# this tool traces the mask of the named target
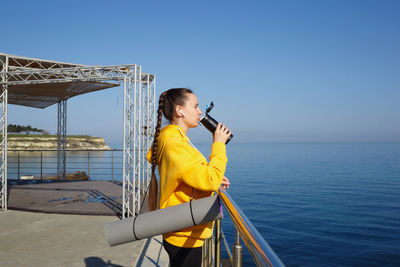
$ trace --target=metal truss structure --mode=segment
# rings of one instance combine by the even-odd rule
[[[151,177],[151,166],[147,163],[146,155],[152,144],[152,137],[155,127],[155,81],[154,76],[142,73],[140,67],[138,67],[134,76],[139,76],[143,79],[137,80],[127,76],[124,81],[124,132],[123,173],[123,218],[132,216],[136,214],[140,211],[141,202],[141,198],[145,193]]]
[[[57,140],[57,179],[60,180],[65,180],[66,170],[66,148],[67,142],[66,138],[67,138],[66,132],[67,128],[66,120],[67,116],[67,100],[61,100],[58,104],[58,117]]]
[[[150,165],[146,159],[146,153],[151,146],[155,125],[155,75],[141,72],[141,67],[135,64],[108,66],[89,66],[22,57],[0,53],[0,62],[2,91],[0,102],[2,112],[0,120],[0,127],[1,141],[0,145],[1,161],[0,171],[1,187],[1,209],[6,210],[7,202],[7,103],[42,108],[58,103],[58,177],[65,177],[66,123],[66,110],[67,99],[77,95],[121,85],[117,82],[123,82],[124,98],[123,174],[122,203],[122,213],[123,217],[133,216],[139,212],[142,192],[145,192],[150,179]]]
[[[2,86],[0,98],[0,131],[1,138],[0,145],[0,184],[1,188],[0,189],[0,210],[7,210],[7,105],[8,95],[7,84]],[[2,63],[1,75],[2,77],[1,81],[6,83],[7,79],[6,73],[8,68],[8,58],[5,58]]]

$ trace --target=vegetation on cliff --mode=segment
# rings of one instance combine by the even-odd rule
[[[27,126],[18,125],[14,124],[8,124],[7,128],[7,132],[10,133],[20,133],[24,132],[27,134],[29,134],[31,132],[36,132],[46,134],[48,134],[48,132],[42,129],[34,128],[29,125]]]

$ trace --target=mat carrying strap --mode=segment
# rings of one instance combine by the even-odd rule
[[[193,223],[195,226],[197,225],[194,219],[192,207],[192,202],[194,199],[194,189],[192,186],[192,194],[189,205],[190,206],[190,210],[191,216]]]

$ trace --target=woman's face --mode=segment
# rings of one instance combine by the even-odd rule
[[[200,118],[200,117],[202,113],[198,106],[198,100],[196,96],[191,93],[187,95],[187,99],[184,105],[185,106],[182,106],[180,110],[182,111],[183,117],[183,121],[189,128],[193,128],[198,126]]]

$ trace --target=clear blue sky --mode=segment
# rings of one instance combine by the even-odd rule
[[[235,142],[400,142],[400,2],[382,0],[336,1],[159,1],[3,1],[1,5],[2,22],[0,52],[24,56],[91,65],[140,64],[144,71],[157,74],[157,95],[170,87],[190,87],[198,95],[201,108],[213,100],[216,105],[211,115],[225,123],[233,130]],[[118,87],[73,98],[68,101],[68,134],[87,134],[105,137],[108,143],[122,143],[122,88]],[[42,110],[9,105],[9,123],[28,125],[55,133],[57,128],[57,105]],[[188,132],[194,142],[203,142],[211,139],[205,129],[199,128]]]

